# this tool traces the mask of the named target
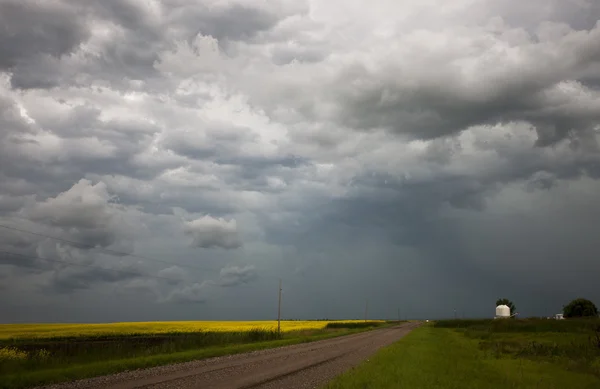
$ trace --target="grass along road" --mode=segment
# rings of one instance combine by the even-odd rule
[[[405,388],[414,389],[503,389],[507,388],[528,389],[550,389],[554,388],[585,389],[600,389],[600,352],[592,350],[569,356],[555,351],[553,355],[527,355],[520,352],[531,346],[531,339],[562,339],[563,347],[585,349],[584,342],[590,341],[580,336],[579,329],[573,328],[574,337],[569,341],[570,334],[565,325],[552,335],[551,327],[544,332],[518,331],[511,327],[506,331],[495,331],[486,324],[479,328],[467,328],[459,329],[439,328],[429,325],[417,329],[395,344],[383,349],[367,362],[339,377],[325,387],[329,389]],[[504,347],[501,339],[507,339],[512,348]],[[520,349],[514,341],[520,337],[522,341]],[[589,351],[597,355],[580,355]]]

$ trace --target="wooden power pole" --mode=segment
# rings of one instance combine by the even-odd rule
[[[281,317],[281,306],[282,288],[282,281],[280,278],[279,282],[278,301],[278,332],[280,335],[281,331],[280,323]]]
[[[367,322],[368,312],[368,300],[366,301],[365,312],[365,322]]]

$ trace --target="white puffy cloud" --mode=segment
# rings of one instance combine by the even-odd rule
[[[242,243],[238,235],[238,228],[235,220],[226,220],[222,218],[214,218],[207,215],[197,219],[185,223],[184,228],[185,233],[192,237],[192,246],[200,248],[212,248],[235,249],[241,247]]]
[[[38,220],[50,224],[69,227],[92,228],[96,226],[111,223],[115,215],[113,206],[110,205],[111,198],[106,189],[106,185],[103,183],[92,184],[89,180],[82,179],[67,191],[61,193],[57,196],[38,203],[29,211],[29,217],[34,220]]]

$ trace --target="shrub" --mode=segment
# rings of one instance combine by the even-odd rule
[[[563,313],[565,318],[588,317],[598,317],[598,310],[594,303],[589,300],[582,298],[577,299],[573,300],[563,308]]]

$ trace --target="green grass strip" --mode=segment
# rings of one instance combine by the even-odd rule
[[[381,350],[372,358],[361,365],[331,382],[326,388],[333,389],[405,388],[410,389],[502,389],[510,388],[525,389],[596,389],[600,388],[600,379],[592,375],[565,370],[555,364],[514,358],[496,358],[490,353],[480,349],[478,340],[469,338],[454,330],[425,326],[415,330],[398,342]]]

